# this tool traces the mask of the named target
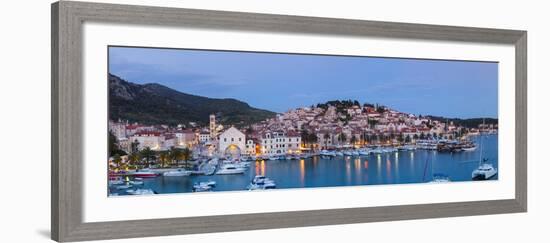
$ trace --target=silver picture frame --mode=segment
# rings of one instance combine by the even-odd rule
[[[527,212],[527,31],[370,21],[234,12],[82,2],[61,1],[52,4],[52,40],[51,105],[52,109],[51,186],[51,239],[61,242],[155,236],[295,227],[448,217]],[[515,143],[515,198],[503,200],[473,201],[395,206],[366,207],[267,213],[242,214],[196,217],[99,222],[88,223],[83,221],[82,177],[85,172],[83,166],[83,67],[82,62],[83,24],[88,21],[107,23],[159,26],[179,26],[199,28],[239,30],[266,32],[314,34],[338,36],[376,37],[423,40],[435,40],[515,45],[515,141],[506,141]]]

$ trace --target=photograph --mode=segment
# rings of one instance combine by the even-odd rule
[[[316,188],[362,186],[410,184],[485,183],[498,179],[498,95],[499,63],[486,61],[424,59],[400,57],[357,56],[307,53],[286,53],[128,46],[107,46],[108,124],[107,176],[109,197],[179,193],[209,193],[229,191],[311,190]]]

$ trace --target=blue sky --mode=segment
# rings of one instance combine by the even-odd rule
[[[383,104],[407,113],[465,118],[482,117],[498,117],[498,63],[364,57],[237,52],[118,47],[109,47],[109,72],[129,81],[140,84],[151,83],[158,83],[186,93],[214,98],[233,98],[246,102],[254,107],[278,112],[337,99],[351,99],[363,102]]]

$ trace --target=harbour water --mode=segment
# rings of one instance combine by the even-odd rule
[[[212,191],[232,191],[245,190],[255,175],[264,175],[275,181],[278,189],[285,188],[302,188],[348,186],[390,184],[417,183],[426,183],[432,181],[434,173],[446,174],[452,182],[465,181],[471,181],[471,173],[479,164],[481,150],[479,144],[481,136],[471,138],[478,146],[477,150],[451,153],[428,150],[403,151],[381,154],[373,154],[365,156],[339,156],[332,158],[322,158],[318,156],[312,158],[297,160],[273,160],[251,162],[250,168],[243,174],[229,175],[170,177],[159,176],[154,178],[144,179],[142,188],[151,189],[158,194],[192,192],[194,183],[203,181],[214,180],[217,184]],[[487,163],[491,164],[498,169],[498,135],[483,136],[483,152],[482,157],[488,159]],[[490,179],[498,180],[498,174]]]

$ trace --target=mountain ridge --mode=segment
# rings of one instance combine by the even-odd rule
[[[218,122],[223,123],[234,124],[238,126],[244,126],[270,118],[275,116],[275,112],[252,107],[245,102],[230,98],[219,99],[193,95],[178,91],[157,83],[137,84],[123,79],[113,74],[109,73],[108,77],[109,83],[109,118],[114,121],[119,119],[146,124],[157,124],[174,125],[183,124],[187,125],[191,122],[195,122],[199,125],[205,125],[208,123],[210,114],[216,114]]]

